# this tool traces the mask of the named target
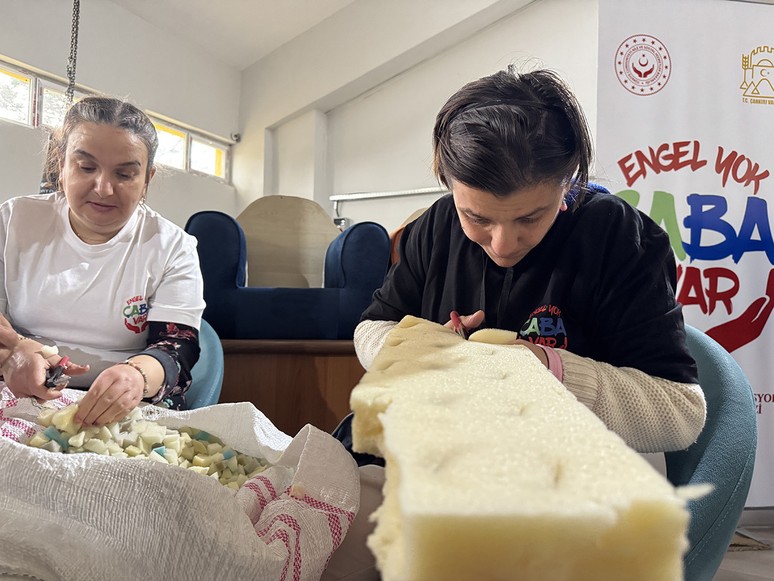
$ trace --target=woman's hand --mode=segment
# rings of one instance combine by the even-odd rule
[[[491,342],[501,344],[511,344],[524,346],[534,353],[535,355],[546,368],[549,368],[549,364],[548,357],[544,349],[537,345],[525,340],[515,338],[518,334],[510,332],[505,332],[506,336],[504,341],[501,337],[494,341],[490,341],[484,340],[484,342]],[[472,331],[484,323],[484,312],[480,310],[470,315],[459,317],[462,324],[466,331]],[[454,329],[453,321],[449,320],[444,326],[448,328]],[[498,331],[493,332],[498,333]]]
[[[16,397],[34,397],[40,400],[49,400],[58,398],[64,386],[55,388],[46,388],[45,383],[47,369],[56,366],[62,358],[58,354],[44,357],[42,344],[32,339],[23,339],[18,339],[11,349],[10,353],[3,363],[2,372],[5,384]],[[69,376],[80,375],[87,372],[89,367],[68,362],[65,372]]]
[[[8,320],[0,313],[0,346],[11,349],[16,345],[19,336]]]
[[[75,419],[85,425],[102,425],[123,419],[139,404],[143,397],[151,398],[157,394],[164,382],[164,369],[157,359],[151,356],[139,354],[131,358],[132,364],[119,363],[108,368],[98,375],[86,394],[79,402],[79,408]],[[144,393],[147,386],[148,394]]]
[[[513,344],[525,346],[531,350],[546,368],[549,368],[548,356],[543,348],[538,345],[522,339],[516,339]]]
[[[485,314],[483,310],[479,310],[470,315],[460,315],[459,318],[462,325],[466,331],[470,332],[476,329],[484,322]],[[452,320],[449,320],[444,326],[453,330],[455,330],[454,325]]]
[[[106,369],[98,375],[88,391],[80,401],[75,420],[86,426],[95,425],[102,425],[121,420],[142,401],[145,384],[143,376],[138,370],[127,364],[116,364]]]

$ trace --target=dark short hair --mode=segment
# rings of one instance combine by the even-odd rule
[[[88,96],[73,104],[66,113],[62,126],[51,135],[47,150],[46,166],[44,170],[44,181],[48,187],[56,187],[59,175],[59,167],[64,158],[69,137],[73,129],[85,122],[109,125],[127,130],[134,134],[145,144],[148,154],[148,164],[146,170],[146,179],[150,179],[150,173],[153,166],[158,143],[157,132],[150,118],[141,110],[128,102],[110,97]]]
[[[557,74],[549,70],[537,70],[521,74],[511,65],[505,70],[469,83],[452,95],[437,115],[433,137],[433,169],[440,182],[450,189],[452,180],[503,197],[523,188],[547,182],[571,180],[580,200],[587,187],[593,151],[590,132],[583,112],[575,96]]]

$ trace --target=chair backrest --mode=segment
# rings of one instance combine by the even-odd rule
[[[743,371],[730,354],[706,334],[686,324],[687,344],[697,364],[699,380],[707,402],[707,418],[705,426],[697,441],[686,450],[665,454],[668,479],[676,486],[710,483],[713,487],[712,492],[687,504],[691,517],[688,534],[690,547],[684,558],[685,581],[711,581],[720,565],[731,541],[745,504],[751,481],[756,452],[757,434],[756,413],[751,386]]]
[[[199,359],[192,369],[192,383],[186,395],[186,401],[190,410],[211,405],[218,403],[221,391],[224,372],[224,356],[221,342],[215,331],[210,324],[202,318],[199,334],[200,354]]]
[[[235,218],[218,211],[204,211],[191,215],[184,230],[197,238],[197,246],[204,283],[204,297],[206,304],[203,316],[222,339],[351,339],[362,312],[370,303],[373,292],[382,284],[388,264],[389,240],[384,227],[374,223],[359,223],[340,233],[322,254],[325,259],[326,273],[325,288],[249,287],[244,285],[245,259],[244,233]]]
[[[272,195],[260,198],[252,202],[235,218],[245,233],[247,252],[247,286],[253,287],[322,288],[325,251],[340,232],[333,222],[332,217],[318,204],[312,200],[294,196]]]
[[[418,219],[428,208],[424,207],[416,210],[406,218],[398,228],[389,233],[389,236],[391,245],[390,264],[396,264],[399,260],[399,251],[398,249],[401,237],[407,225]]]
[[[235,335],[234,323],[235,297],[236,290],[245,286],[246,272],[246,247],[244,233],[234,218],[220,211],[209,210],[195,213],[188,220],[185,226],[185,231],[197,238],[197,247],[204,284],[204,297],[206,304],[204,316],[213,326],[219,336],[232,339]]]
[[[336,237],[325,252],[324,287],[329,288],[341,288],[348,287],[373,291],[382,286],[389,264],[389,236],[385,228],[378,223],[365,221],[353,224]]]

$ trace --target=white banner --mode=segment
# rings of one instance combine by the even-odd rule
[[[598,81],[597,176],[615,192],[646,213],[668,231],[679,264],[678,299],[684,306],[685,321],[708,333],[731,353],[751,381],[758,412],[758,453],[747,507],[774,507],[774,317],[774,244],[769,203],[774,203],[774,5],[723,0],[600,0]]]

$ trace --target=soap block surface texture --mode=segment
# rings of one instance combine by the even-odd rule
[[[682,580],[682,556],[687,546],[688,513],[684,501],[671,484],[579,401],[524,347],[490,344],[464,340],[438,324],[407,316],[388,336],[384,347],[351,396],[354,449],[385,457],[387,470],[383,505],[376,511],[377,527],[367,541],[385,581],[586,580]]]

